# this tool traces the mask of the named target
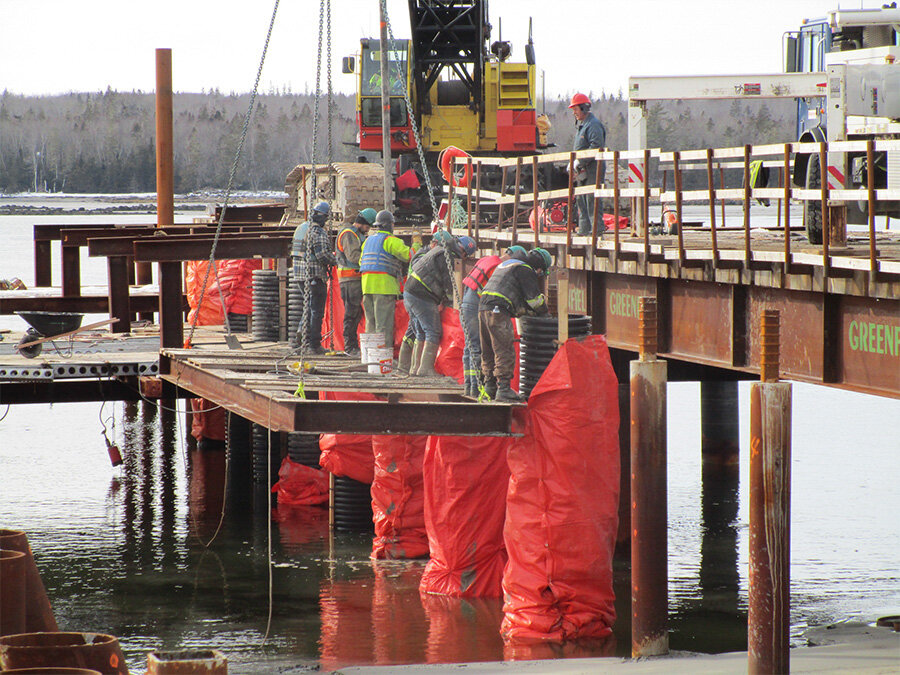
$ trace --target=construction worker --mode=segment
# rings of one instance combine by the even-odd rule
[[[336,261],[329,235],[324,228],[330,210],[328,204],[324,201],[317,204],[312,208],[309,219],[295,229],[292,242],[293,276],[301,291],[304,302],[301,324],[298,328],[301,344],[309,348],[309,352],[315,354],[325,353],[321,343],[322,325],[327,297],[331,267],[335,265]]]
[[[410,323],[414,329],[416,342],[413,353],[421,351],[418,368],[412,375],[425,376],[435,376],[434,364],[442,337],[441,304],[453,306],[453,283],[447,255],[459,259],[474,255],[477,249],[474,239],[464,236],[454,237],[442,246],[436,246],[424,253],[415,257],[411,264],[404,292],[404,303],[410,318]]]
[[[416,374],[420,364],[422,350],[425,342],[416,340],[417,328],[415,321],[411,316],[406,331],[402,339],[401,343],[396,372],[401,375]],[[428,246],[422,246],[411,256],[410,267],[418,257],[420,257],[433,248],[446,245],[449,241],[455,241],[455,237],[446,229],[440,228],[433,234]]]
[[[366,323],[366,332],[384,334],[385,346],[393,346],[395,304],[400,291],[400,280],[404,277],[405,265],[409,262],[411,253],[415,253],[421,245],[421,235],[413,234],[413,247],[407,247],[401,239],[393,235],[394,218],[390,211],[382,210],[377,213],[373,228],[363,243],[360,261],[360,270],[362,277],[363,306]]]
[[[481,346],[479,332],[478,305],[483,288],[499,264],[511,258],[526,261],[527,251],[517,244],[507,248],[503,256],[489,255],[481,257],[467,276],[463,280],[464,290],[460,308],[460,320],[463,325],[465,344],[463,354],[463,360],[465,395],[475,397],[478,393],[478,373],[481,367]]]
[[[513,258],[499,264],[485,286],[479,302],[479,323],[482,352],[481,365],[485,383],[485,391],[492,400],[507,402],[522,401],[521,397],[511,389],[510,383],[514,373],[515,361],[513,318],[526,314],[545,315],[549,312],[544,295],[541,276],[549,270],[552,260],[549,252],[541,248],[536,248],[529,252],[526,262]]]
[[[360,211],[352,224],[347,224],[339,231],[335,244],[335,255],[337,262],[337,273],[344,310],[343,333],[345,352],[351,355],[359,355],[358,326],[363,314],[362,305],[362,284],[359,263],[363,241],[371,225],[375,223],[376,211],[370,207]]]
[[[590,112],[591,102],[587,96],[581,93],[575,93],[570,104],[576,123],[576,130],[573,147],[574,151],[596,148],[604,148],[606,144],[606,130],[603,124]],[[603,178],[604,164],[592,158],[576,159],[574,165],[576,183],[580,186],[596,184],[597,171]],[[593,197],[589,195],[577,195],[576,200],[578,215],[578,235],[588,235],[592,234],[593,218]],[[607,230],[602,220],[598,225],[598,234]],[[598,199],[598,213],[602,216],[603,212],[602,201]]]

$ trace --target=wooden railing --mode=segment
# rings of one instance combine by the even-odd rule
[[[614,223],[618,224],[624,198],[630,200],[633,223],[649,223],[650,204],[674,204],[677,226],[677,261],[690,266],[691,259],[685,246],[682,215],[685,204],[709,204],[710,244],[714,265],[732,264],[733,253],[722,259],[719,235],[724,228],[724,205],[725,201],[741,203],[743,210],[743,246],[742,263],[748,266],[755,260],[751,237],[750,207],[754,200],[775,200],[778,208],[778,228],[784,232],[783,261],[789,270],[793,265],[790,234],[791,202],[817,202],[822,214],[823,241],[822,246],[823,265],[829,272],[832,262],[832,249],[835,244],[835,228],[829,226],[830,202],[866,201],[868,205],[868,271],[875,276],[882,270],[876,241],[875,207],[878,202],[900,200],[900,189],[874,189],[874,172],[869,172],[869,185],[859,189],[831,189],[828,184],[828,164],[844,153],[865,154],[870,167],[876,152],[900,153],[900,140],[870,140],[827,143],[794,143],[666,152],[656,149],[629,151],[589,150],[510,158],[471,157],[454,159],[456,170],[468,172],[472,177],[464,188],[447,187],[451,203],[456,196],[465,200],[467,232],[478,241],[482,227],[510,228],[513,244],[522,236],[518,231],[524,208],[548,200],[567,200],[566,254],[572,254],[575,225],[572,216],[575,199],[582,194],[611,200]],[[576,186],[572,178],[574,161],[588,158],[612,164],[613,185],[601,182],[606,177],[598,175],[596,185]],[[805,189],[792,186],[790,178],[794,160],[799,155],[820,163],[821,187]],[[570,184],[565,188],[540,190],[537,178],[540,167],[549,164],[567,164]],[[777,168],[780,178],[778,187],[750,187],[750,163],[760,159],[765,167]],[[485,166],[498,167],[502,173],[501,185],[505,185],[512,170],[516,175],[511,194],[481,189],[482,171]],[[614,226],[611,247],[606,239],[598,244],[596,199],[594,227],[590,236],[593,249],[598,253],[611,249],[618,256],[621,252],[621,233]],[[707,171],[706,189],[683,189],[684,171]],[[650,227],[632,227],[631,234],[643,239],[643,253],[648,256],[651,250]],[[739,187],[726,187],[725,170],[740,170],[742,177]],[[484,222],[482,211],[488,203],[496,214],[496,223]],[[652,161],[660,169],[654,173],[656,185],[640,177],[647,176]],[[530,167],[533,178],[530,185],[524,185],[521,179],[524,167]],[[533,227],[533,246],[541,245],[541,227]],[[845,241],[846,225],[838,222],[839,245]],[[721,223],[716,221],[716,202],[722,207]],[[621,186],[621,174],[629,176],[626,187]],[[670,170],[674,179],[672,188],[666,183]],[[513,208],[511,219],[506,217],[509,206]],[[716,171],[720,182],[716,187]]]

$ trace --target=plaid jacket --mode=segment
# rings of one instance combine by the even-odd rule
[[[295,233],[295,243],[293,253],[293,266],[294,278],[298,280],[306,280],[315,278],[326,279],[330,276],[331,267],[335,265],[336,261],[330,236],[321,225],[304,223],[298,229],[306,227],[299,237]],[[309,260],[307,260],[307,252],[309,252]]]

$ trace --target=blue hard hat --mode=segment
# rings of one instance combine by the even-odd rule
[[[450,232],[445,229],[439,229],[433,234],[432,241],[442,246],[446,246],[446,245],[454,240],[453,236]]]
[[[466,257],[470,257],[476,254],[477,248],[475,240],[471,237],[464,235],[459,235],[457,240],[463,253]]]
[[[321,201],[314,206],[312,210],[313,212],[321,214],[327,216],[330,212],[330,208],[328,203],[324,201]]]

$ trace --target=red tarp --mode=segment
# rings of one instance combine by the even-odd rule
[[[210,270],[206,285],[206,289],[203,293],[203,305],[198,309],[203,283],[209,263],[208,261],[188,261],[186,269],[186,293],[190,309],[188,320],[192,325],[196,321],[196,325],[222,325],[224,320],[219,288],[214,270]]]
[[[372,553],[372,559],[401,559],[427,557],[429,552],[424,516],[424,494],[423,463],[427,436],[387,436],[377,435],[371,437],[375,461],[374,479],[371,492],[375,535]]]
[[[501,578],[506,558],[502,535],[509,470],[506,461],[506,454],[512,438],[428,437],[424,468],[425,490],[425,519],[431,557],[422,578],[420,591],[464,597],[499,597],[501,593]]]
[[[619,484],[618,383],[611,364],[605,337],[597,335],[581,340],[569,340],[560,349],[529,396],[527,434],[512,445],[507,457],[511,472],[504,535],[509,561],[503,574],[504,616],[501,632],[507,641],[564,641],[582,638],[604,638],[610,634],[615,615],[612,576],[612,557],[616,539]]]
[[[292,506],[306,506],[328,504],[329,481],[327,472],[292,461],[289,457],[284,457],[278,473],[279,479],[272,488],[272,492],[277,493],[279,505]]]
[[[374,479],[374,458],[371,435],[333,434],[322,434],[320,441],[320,464],[322,468],[336,476],[345,476],[360,482],[371,484]],[[375,400],[374,394],[360,392],[320,392],[320,400],[366,401]]]
[[[241,260],[224,260],[218,261],[219,271],[219,280],[227,312],[237,314],[244,314],[248,315],[252,313],[252,271],[262,269],[262,259],[243,259]]]
[[[198,440],[205,438],[220,441],[225,441],[225,425],[226,413],[225,409],[205,399],[190,399],[192,413],[191,418],[191,435]]]

